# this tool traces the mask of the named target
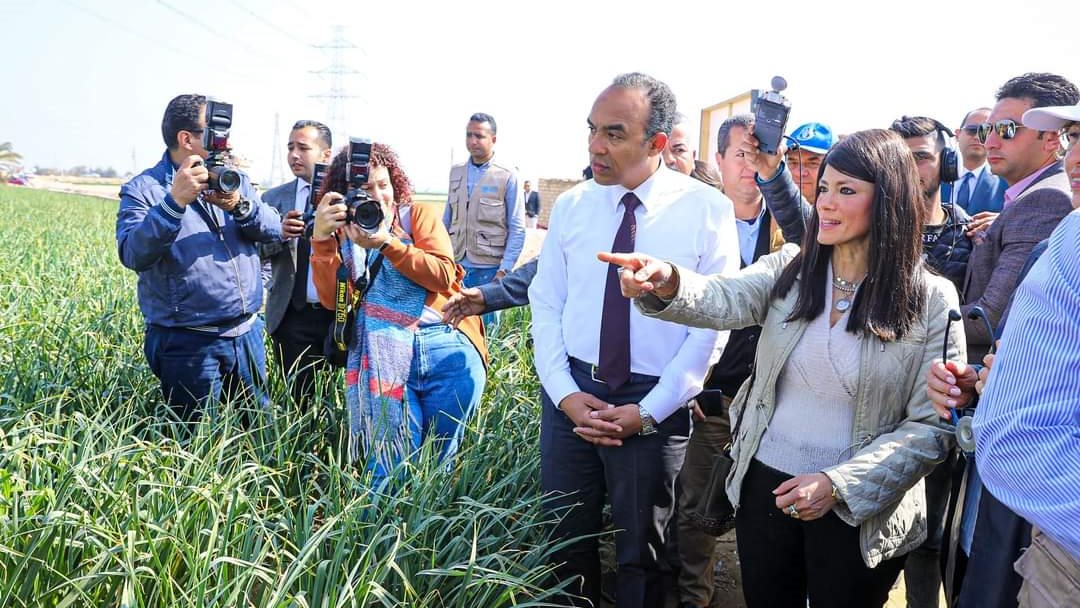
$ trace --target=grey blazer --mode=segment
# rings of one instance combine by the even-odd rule
[[[969,320],[966,315],[975,305],[982,306],[995,328],[1005,313],[1020,273],[1033,248],[1041,241],[1047,238],[1062,219],[1072,211],[1070,186],[1061,161],[1057,161],[1010,204],[1006,206],[991,226],[984,242],[974,246],[968,263],[964,286],[964,304],[962,308],[968,345],[968,355],[971,362],[980,363],[993,338],[986,330],[982,322]]]
[[[280,324],[290,303],[296,272],[295,264],[297,240],[291,239],[284,242],[267,243],[260,247],[260,256],[265,261],[269,261],[271,265],[271,279],[269,283],[265,311],[265,316],[267,331],[272,334]],[[295,179],[269,190],[262,195],[262,200],[278,211],[281,216],[295,208],[296,191],[299,181]]]
[[[528,290],[537,269],[538,257],[522,265],[506,275],[498,282],[490,282],[478,287],[485,299],[485,307],[483,314],[529,304]]]

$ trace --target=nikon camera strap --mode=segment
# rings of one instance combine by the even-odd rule
[[[335,313],[332,333],[335,348],[341,352],[346,352],[348,348],[348,342],[351,336],[348,335],[349,316],[348,287],[349,272],[347,266],[343,263],[338,267],[335,295]],[[376,253],[376,258],[367,271],[356,280],[355,285],[356,294],[355,306],[359,306],[382,266],[385,257]]]

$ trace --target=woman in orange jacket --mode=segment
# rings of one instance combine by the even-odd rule
[[[451,243],[436,206],[412,201],[412,186],[395,152],[386,145],[373,144],[365,193],[381,205],[385,221],[371,234],[350,220],[351,214],[343,198],[347,191],[348,147],[336,155],[329,169],[326,187],[315,216],[310,258],[313,278],[322,305],[334,309],[338,268],[346,266],[350,293],[367,269],[378,268],[356,308],[356,319],[346,366],[346,401],[349,413],[350,453],[355,460],[363,459],[373,476],[372,487],[379,487],[401,461],[416,453],[427,438],[438,442],[439,457],[450,460],[456,453],[464,425],[479,403],[485,385],[487,352],[480,318],[468,317],[455,328],[443,322],[440,310],[450,296],[461,291],[463,270],[455,264]]]

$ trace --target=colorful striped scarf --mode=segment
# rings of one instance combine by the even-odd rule
[[[427,294],[425,289],[403,275],[384,260],[357,313],[354,346],[348,354],[346,369],[346,403],[349,415],[349,454],[354,462],[366,456],[369,470],[378,462],[388,472],[411,451],[408,423],[406,384],[412,364],[414,339]],[[354,260],[368,259],[369,265],[381,254],[367,251],[346,239],[343,249],[343,260],[355,280],[367,270],[356,264]]]

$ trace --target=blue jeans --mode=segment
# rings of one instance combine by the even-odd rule
[[[241,336],[229,338],[183,329],[149,325],[145,329],[144,353],[151,370],[160,381],[161,391],[166,401],[182,421],[194,421],[221,399],[223,390],[226,398],[233,398],[242,394],[250,396],[261,406],[268,406],[268,399],[265,392],[266,374],[266,361],[262,319],[258,317],[249,330]]]
[[[491,282],[495,277],[499,269],[498,267],[482,268],[463,266],[466,274],[463,280],[464,287],[476,287]],[[490,336],[497,327],[501,316],[501,311],[483,314],[481,317],[484,324],[486,333]]]
[[[406,385],[406,405],[408,413],[408,443],[413,455],[419,452],[425,439],[435,443],[434,450],[449,467],[458,450],[465,424],[480,402],[486,380],[486,372],[482,358],[474,346],[463,333],[445,324],[420,327],[415,335],[413,357]],[[373,458],[369,452],[369,467],[372,471],[372,487],[380,488],[388,474],[388,469],[398,463],[384,463],[382,458]]]

